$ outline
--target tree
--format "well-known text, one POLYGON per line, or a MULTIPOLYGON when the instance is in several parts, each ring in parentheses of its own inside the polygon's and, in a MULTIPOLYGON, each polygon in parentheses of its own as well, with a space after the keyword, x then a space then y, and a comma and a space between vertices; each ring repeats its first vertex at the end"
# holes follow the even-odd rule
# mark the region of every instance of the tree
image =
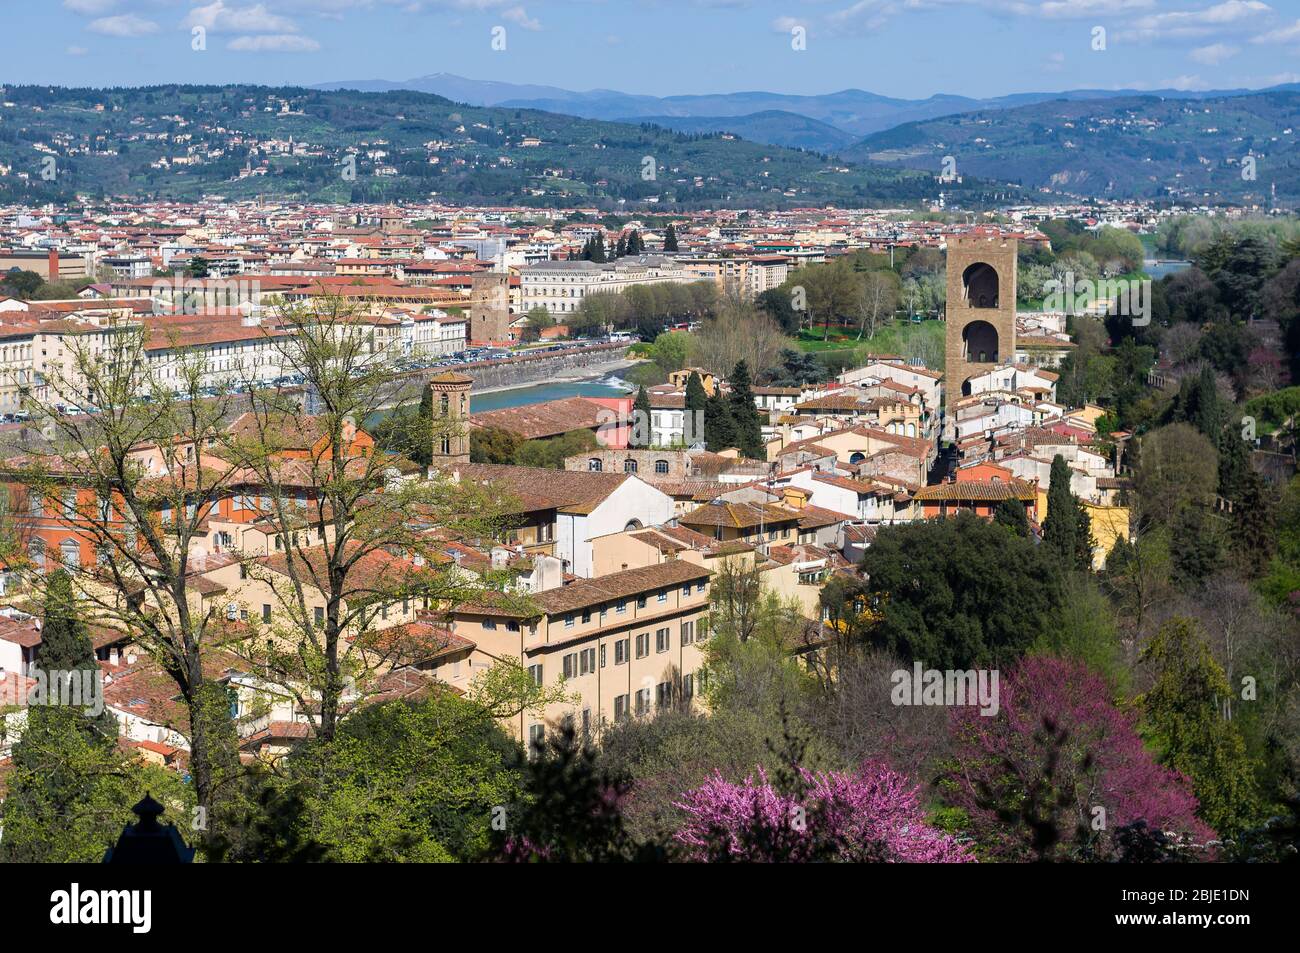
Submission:
POLYGON ((35 298, 39 290, 45 282, 38 272, 14 269, 4 274, 0 282, 0 288, 5 294, 25 300, 31 300, 35 298))
POLYGON ((397 701, 369 707, 344 720, 333 743, 310 741, 299 748, 284 762, 282 786, 302 798, 305 806, 299 836, 325 848, 327 859, 350 862, 477 860, 489 850, 494 807, 510 803, 518 794, 520 777, 515 770, 516 745, 482 706, 437 689, 428 697, 417 702, 397 701))
POLYGON ((541 336, 542 332, 555 326, 556 322, 547 309, 541 305, 530 309, 526 316, 526 324, 524 330, 524 341, 537 341, 541 336))
POLYGON ((1071 471, 1063 456, 1057 454, 1053 460, 1050 472, 1046 519, 1043 528, 1043 544, 1066 566, 1075 566, 1075 553, 1078 549, 1078 522, 1076 516, 1076 501, 1070 489, 1071 471))
POLYGON ((668 859, 667 845, 638 840, 628 833, 620 809, 629 787, 627 779, 600 769, 594 749, 580 743, 571 720, 567 720, 543 742, 534 746, 531 756, 520 765, 523 775, 521 796, 505 810, 506 824, 495 839, 498 855, 503 861, 521 863, 574 863, 656 862, 668 859))
MULTIPOLYGON (((278 557, 269 563, 248 555, 241 561, 246 575, 270 587, 275 611, 271 622, 252 621, 253 636, 231 646, 266 678, 282 686, 313 719, 316 733, 327 742, 334 737, 340 717, 367 697, 382 672, 426 655, 430 647, 370 637, 375 623, 391 606, 416 601, 442 611, 483 595, 487 583, 446 563, 441 540, 425 529, 434 524, 450 535, 494 539, 506 523, 508 506, 494 489, 439 473, 428 480, 395 481, 395 460, 367 446, 355 422, 371 420, 399 395, 406 381, 374 347, 368 326, 357 320, 354 304, 334 297, 317 299, 312 308, 284 307, 276 318, 287 334, 273 340, 280 362, 304 380, 318 412, 308 418, 315 440, 306 460, 285 453, 300 444, 304 418, 299 395, 249 384, 248 411, 220 437, 225 456, 241 463, 263 489, 267 522, 275 534, 278 557), (324 602, 322 618, 316 618, 317 596, 324 602)), ((461 425, 440 414, 433 440, 461 425)))
POLYGON ((663 251, 670 253, 679 251, 678 240, 674 225, 669 223, 665 232, 663 244, 663 251))
POLYGON ((744 360, 751 374, 762 380, 780 361, 782 352, 789 347, 789 340, 769 315, 734 297, 727 297, 715 312, 703 321, 698 332, 691 335, 690 363, 709 371, 719 377, 725 377, 739 361, 744 360))
POLYGON ((217 604, 193 601, 191 556, 208 541, 207 520, 247 472, 235 461, 219 458, 212 450, 226 442, 226 424, 236 416, 234 395, 224 391, 213 397, 206 391, 213 371, 202 354, 181 349, 164 376, 148 355, 146 334, 128 329, 116 334, 103 349, 74 341, 63 364, 47 373, 45 398, 29 402, 34 426, 46 439, 30 442, 27 455, 7 461, 8 470, 53 514, 76 523, 79 543, 96 554, 96 559, 66 563, 79 604, 102 624, 126 630, 172 681, 184 709, 190 773, 197 802, 209 819, 206 838, 219 836, 224 815, 223 793, 240 771, 225 687, 215 680, 212 655, 221 623, 217 604), (139 461, 141 447, 158 447, 157 466, 150 471, 139 461), (90 404, 101 410, 94 416, 68 416, 59 408, 90 404), (151 402, 138 400, 140 393, 155 395, 151 402))
POLYGON ((1174 514, 1185 505, 1209 506, 1213 501, 1218 480, 1217 452, 1209 439, 1187 423, 1174 423, 1150 432, 1141 438, 1134 477, 1139 520, 1166 526, 1171 525, 1174 514))
POLYGON ((1190 778, 1200 804, 1199 816, 1222 835, 1231 837, 1257 820, 1255 783, 1244 743, 1234 724, 1224 718, 1223 705, 1233 693, 1221 667, 1216 663, 1201 632, 1190 619, 1178 617, 1165 624, 1141 653, 1140 662, 1150 670, 1151 686, 1138 700, 1147 730, 1164 764, 1190 778))
POLYGON ((927 824, 919 803, 917 785, 881 763, 866 763, 853 772, 810 772, 801 768, 793 791, 780 791, 762 770, 737 785, 717 774, 700 786, 684 794, 679 805, 689 819, 675 837, 687 850, 687 859, 699 862, 773 863, 778 862, 875 862, 952 863, 973 861, 973 856, 953 838, 927 824))
POLYGON ((745 361, 741 360, 736 364, 729 381, 730 387, 728 402, 736 433, 736 444, 743 456, 756 460, 766 460, 766 450, 762 435, 762 425, 754 398, 749 369, 745 361))
POLYGON ((862 278, 857 309, 859 324, 858 341, 862 340, 864 333, 869 339, 874 338, 877 328, 892 317, 898 306, 900 284, 897 276, 893 271, 867 271, 862 278))
POLYGON ((1186 590, 1195 589, 1204 583, 1222 565, 1222 548, 1216 527, 1207 519, 1205 510, 1200 507, 1189 506, 1182 509, 1175 515, 1170 538, 1170 551, 1173 572, 1172 581, 1180 588, 1186 590))
POLYGON ((961 669, 1010 664, 1021 655, 1050 623, 1052 612, 1060 600, 1061 572, 1058 561, 1031 542, 966 512, 953 518, 880 528, 861 565, 868 579, 870 605, 883 616, 872 637, 875 644, 901 657, 905 662, 920 661, 928 668, 961 669))
POLYGON ((648 394, 644 386, 639 386, 634 402, 634 413, 630 444, 633 449, 645 449, 652 445, 653 441, 652 432, 652 412, 648 394))
POLYGON ((49 695, 28 706, 25 724, 11 751, 11 767, 0 812, 4 835, 0 840, 0 862, 98 862, 130 814, 130 807, 145 789, 176 804, 185 805, 184 787, 173 773, 135 760, 132 754, 118 747, 116 721, 108 710, 95 711, 88 694, 102 698, 102 691, 83 694, 85 706, 64 704, 53 686, 66 677, 100 677, 100 671, 79 609, 69 573, 57 569, 43 585, 44 618, 34 677, 45 677, 49 695))
POLYGON ((521 443, 519 439, 513 432, 497 428, 474 428, 470 433, 471 462, 476 463, 505 464, 513 463, 521 443))
POLYGON ((1186 776, 1158 764, 1145 750, 1133 717, 1114 706, 1107 683, 1080 662, 1036 655, 1023 660, 1001 680, 998 713, 988 718, 975 707, 954 707, 949 718, 955 749, 952 765, 940 787, 948 803, 964 811, 977 842, 991 855, 1004 860, 1075 859, 1114 854, 1113 831, 1140 821, 1177 834, 1187 843, 1204 844, 1214 833, 1196 818, 1197 803, 1186 776))
POLYGON ((651 348, 651 358, 654 362, 666 375, 683 368, 687 359, 690 342, 690 335, 680 332, 665 332, 656 337, 651 348))
POLYGON ((1031 532, 1026 509, 1023 503, 1015 497, 1007 497, 1000 502, 994 513, 994 523, 1006 527, 1020 537, 1029 538, 1031 532))
POLYGON ((719 391, 715 390, 714 394, 707 399, 705 414, 705 441, 708 450, 716 453, 736 446, 738 437, 735 424, 731 414, 730 404, 724 399, 719 391))
POLYGON ((199 279, 203 279, 209 277, 209 262, 203 257, 197 255, 191 258, 188 269, 189 274, 192 278, 199 279))

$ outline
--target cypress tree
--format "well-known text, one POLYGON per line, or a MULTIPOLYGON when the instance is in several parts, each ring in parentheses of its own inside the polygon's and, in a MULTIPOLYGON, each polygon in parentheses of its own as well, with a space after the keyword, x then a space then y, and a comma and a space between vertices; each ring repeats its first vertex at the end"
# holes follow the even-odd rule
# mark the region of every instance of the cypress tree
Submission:
POLYGON ((634 403, 634 422, 630 444, 635 449, 644 449, 650 446, 653 442, 651 427, 651 409, 649 397, 644 385, 640 385, 634 403))
POLYGON ((715 453, 737 446, 736 431, 729 403, 723 400, 720 393, 716 392, 707 399, 705 421, 705 436, 707 449, 715 453))
POLYGON ((664 252, 676 252, 679 250, 678 241, 674 226, 671 222, 665 232, 663 247, 664 252))
POLYGON ((1075 500, 1070 490, 1070 470, 1064 458, 1059 454, 1054 457, 1050 473, 1047 506, 1047 515, 1043 525, 1043 541, 1062 563, 1068 565, 1076 563, 1078 547, 1078 518, 1075 500))
POLYGON ((731 390, 729 397, 731 416, 734 423, 737 446, 745 457, 758 460, 766 460, 766 450, 762 439, 761 422, 754 399, 749 368, 743 359, 737 362, 730 379, 731 390))

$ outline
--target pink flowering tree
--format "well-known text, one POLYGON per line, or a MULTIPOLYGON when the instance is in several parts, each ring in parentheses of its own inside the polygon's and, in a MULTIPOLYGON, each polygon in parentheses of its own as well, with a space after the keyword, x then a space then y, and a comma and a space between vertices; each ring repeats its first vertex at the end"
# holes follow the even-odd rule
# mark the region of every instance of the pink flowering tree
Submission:
POLYGON ((800 770, 797 791, 785 794, 776 788, 762 770, 739 785, 728 781, 719 774, 685 794, 677 806, 687 814, 688 820, 675 836, 688 860, 707 862, 967 862, 975 858, 952 837, 928 825, 918 804, 917 786, 882 763, 868 762, 855 772, 814 773, 800 770))
POLYGON ((992 855, 1003 859, 1094 859, 1130 852, 1136 831, 1172 849, 1202 845, 1215 834, 1195 816, 1198 804, 1186 776, 1159 765, 1144 747, 1135 727, 1135 716, 1116 707, 1104 680, 1083 663, 1052 657, 1027 657, 1000 679, 999 713, 989 718, 968 707, 954 709, 949 722, 955 751, 953 768, 941 785, 947 802, 966 811, 975 840, 992 855))

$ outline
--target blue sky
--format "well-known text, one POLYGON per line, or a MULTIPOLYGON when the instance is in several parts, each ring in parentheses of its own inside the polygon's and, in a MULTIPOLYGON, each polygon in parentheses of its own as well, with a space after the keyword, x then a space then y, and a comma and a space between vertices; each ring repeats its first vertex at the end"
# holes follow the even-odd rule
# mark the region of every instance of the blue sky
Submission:
POLYGON ((980 96, 1073 88, 1253 88, 1300 80, 1300 0, 880 0, 210 0, 1 0, 0 82, 106 86, 165 82, 309 84, 346 79, 405 79, 434 72, 579 89, 602 87, 655 95, 752 90, 813 94, 854 87, 911 99, 943 92, 980 96), (495 27, 505 28, 505 51, 492 50, 495 27), (792 49, 796 27, 806 32, 806 50, 792 49), (1105 50, 1093 50, 1095 29, 1105 29, 1105 50), (194 29, 203 29, 206 49, 193 50, 194 29))

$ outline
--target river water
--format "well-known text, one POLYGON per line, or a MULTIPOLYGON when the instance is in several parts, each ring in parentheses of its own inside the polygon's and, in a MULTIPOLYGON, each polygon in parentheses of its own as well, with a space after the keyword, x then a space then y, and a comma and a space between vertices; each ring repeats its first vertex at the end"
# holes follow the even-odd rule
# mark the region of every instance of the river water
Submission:
POLYGON ((596 380, 551 382, 483 393, 471 393, 471 413, 540 403, 546 401, 576 396, 597 397, 626 397, 631 391, 616 377, 609 376, 596 380))

